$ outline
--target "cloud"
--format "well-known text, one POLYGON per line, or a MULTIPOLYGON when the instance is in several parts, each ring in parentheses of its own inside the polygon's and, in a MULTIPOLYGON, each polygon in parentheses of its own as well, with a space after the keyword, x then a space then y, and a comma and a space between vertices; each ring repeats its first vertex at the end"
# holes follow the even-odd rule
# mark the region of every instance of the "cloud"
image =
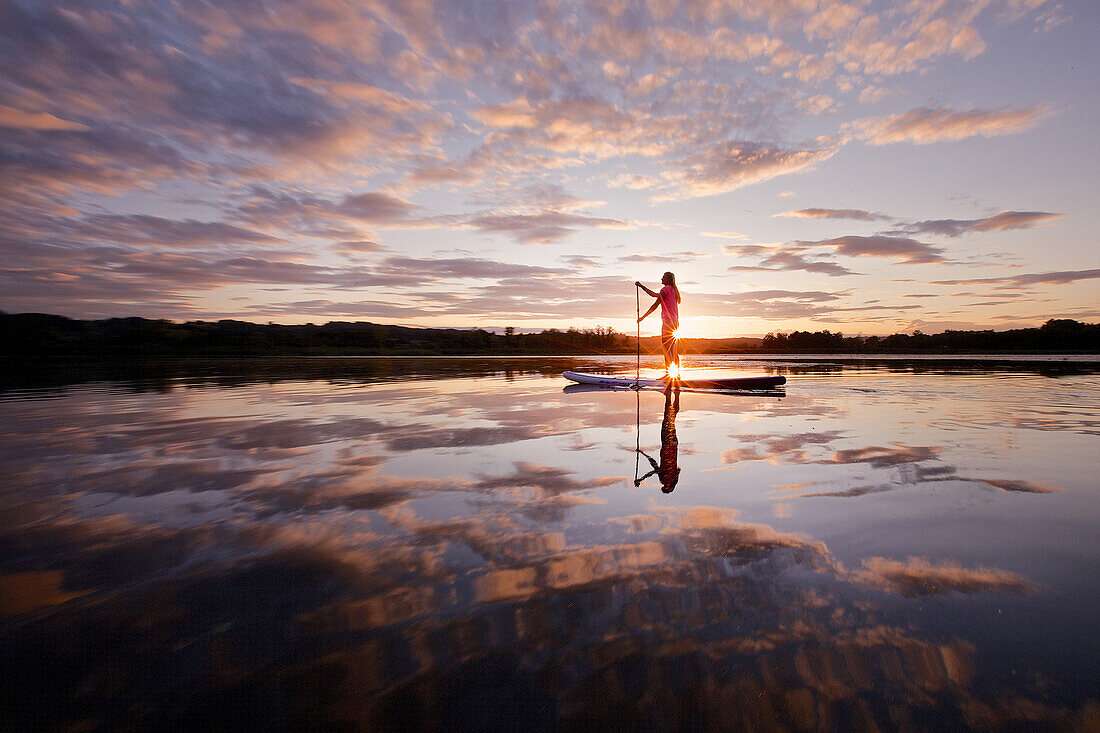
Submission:
POLYGON ((865 88, 860 92, 859 101, 864 104, 875 104, 891 94, 891 90, 872 85, 865 88))
POLYGON ((884 118, 858 121, 849 124, 849 129, 858 137, 876 146, 904 142, 922 145, 945 141, 956 141, 978 136, 991 137, 1022 133, 1032 128, 1051 112, 1045 107, 1034 106, 1024 108, 989 110, 978 109, 959 113, 947 108, 917 108, 904 113, 884 118))
POLYGON ((434 314, 432 307, 415 301, 406 305, 371 300, 359 301, 336 301, 325 299, 256 304, 244 307, 247 317, 259 319, 282 316, 291 316, 297 318, 317 316, 323 318, 383 319, 393 321, 405 321, 434 314))
POLYGON ((816 95, 799 103, 798 108, 804 112, 811 115, 819 115, 834 105, 834 99, 826 95, 816 95))
POLYGON ((740 293, 723 296, 728 302, 737 303, 759 302, 777 300, 792 300, 802 302, 825 302, 835 300, 841 297, 841 294, 819 291, 758 290, 744 293, 740 293))
MULTIPOLYGON (((938 57, 972 58, 984 49, 975 9, 954 3, 909 5, 881 13, 849 3, 790 0, 765 4, 695 0, 679 5, 491 3, 470 10, 449 2, 279 0, 257 3, 138 3, 93 0, 63 7, 16 4, 1 23, 0 148, 0 249, 6 258, 0 284, 4 307, 48 309, 52 297, 78 315, 148 308, 151 316, 191 316, 198 302, 253 314, 271 289, 297 290, 269 308, 354 307, 332 290, 391 287, 396 302, 374 307, 414 319, 418 303, 431 316, 484 307, 463 283, 448 289, 430 273, 384 259, 399 245, 411 260, 480 239, 554 246, 581 230, 638 228, 623 212, 637 190, 660 202, 723 194, 822 165, 854 134, 872 141, 994 134, 1032 125, 1047 109, 917 110, 837 133, 818 118, 816 138, 791 137, 813 113, 844 114, 851 97, 886 85, 885 74, 927 69, 938 57), (618 188, 614 210, 602 209, 600 187, 618 188), (457 229, 460 244, 435 245, 457 229), (249 293, 212 293, 241 286, 249 293)), ((883 245, 838 241, 759 252, 741 271, 798 271, 831 277, 852 273, 828 255, 886 254, 883 245)), ((974 229, 1038 226, 1042 212, 1013 212, 1018 219, 968 223, 974 229)), ((874 220, 863 210, 803 209, 790 215, 874 220)), ((563 306, 565 314, 607 312, 587 293, 563 306)), ((750 305, 762 313, 811 307, 805 300, 770 300, 750 305)), ((1047 22, 1035 8, 1014 5, 1011 21, 1047 22)), ((902 262, 936 261, 937 252, 911 245, 902 262)), ((519 282, 501 282, 502 297, 519 304, 519 282)), ((569 282, 587 289, 604 283, 579 277, 569 282)))
POLYGON ((384 191, 369 191, 346 195, 339 199, 332 199, 292 189, 273 190, 263 186, 253 185, 241 196, 241 200, 233 214, 237 218, 262 227, 283 227, 313 233, 335 223, 342 225, 407 223, 419 207, 400 197, 384 191))
POLYGON ((747 460, 768 460, 775 464, 786 463, 809 463, 808 450, 809 446, 824 446, 844 437, 843 431, 824 431, 820 432, 769 435, 757 434, 735 434, 730 436, 745 444, 737 448, 724 450, 721 456, 723 464, 732 464, 747 460))
MULTIPOLYGON (((892 447, 873 446, 837 451, 831 458, 812 462, 820 464, 840 464, 845 465, 865 463, 875 468, 888 468, 896 466, 905 466, 911 470, 904 475, 905 483, 956 481, 984 484, 1002 491, 1042 494, 1059 492, 1063 489, 1019 480, 976 478, 960 476, 955 466, 945 465, 926 466, 916 465, 925 461, 938 460, 941 448, 932 446, 909 446, 896 442, 892 447)), ((840 491, 826 491, 798 494, 800 498, 821 497, 836 497, 849 498, 896 489, 900 484, 883 484, 857 487, 840 491)), ((809 462, 803 454, 795 455, 796 462, 809 462)))
POLYGON ((343 241, 333 244, 330 248, 331 250, 348 256, 356 256, 368 254, 380 251, 383 249, 382 245, 376 242, 368 241, 343 241))
POLYGON ((766 258, 757 266, 731 266, 726 269, 730 271, 802 271, 813 272, 833 276, 843 276, 857 273, 836 263, 824 261, 809 261, 799 254, 786 252, 775 252, 766 258))
POLYGON ((323 222, 364 223, 393 227, 430 228, 472 228, 493 233, 508 233, 522 244, 545 244, 561 241, 581 227, 627 229, 631 225, 619 219, 591 216, 575 210, 589 206, 600 206, 603 202, 584 200, 569 194, 557 187, 538 186, 526 188, 518 194, 524 206, 467 215, 416 218, 412 216, 419 208, 407 200, 386 192, 375 191, 349 195, 336 202, 307 194, 279 194, 259 188, 253 190, 251 200, 239 206, 238 215, 247 221, 269 225, 297 226, 304 220, 312 230, 311 234, 326 233, 318 228, 323 222))
POLYGON ((936 246, 908 238, 879 235, 869 236, 849 235, 830 239, 815 241, 799 241, 795 243, 800 246, 813 248, 824 247, 835 249, 838 254, 855 257, 868 256, 898 259, 900 264, 930 264, 943 263, 948 261, 942 254, 942 250, 936 246))
POLYGON ((521 98, 508 103, 488 106, 473 110, 469 113, 481 123, 491 127, 504 128, 533 128, 539 123, 532 106, 528 100, 521 98))
POLYGON ((854 573, 854 579, 860 582, 879 586, 897 592, 906 597, 935 596, 952 592, 967 593, 1000 592, 1031 592, 1036 588, 1019 574, 1004 570, 987 568, 968 569, 954 563, 935 565, 924 559, 912 557, 905 561, 897 561, 876 557, 861 561, 865 570, 854 573))
POLYGON ((669 263, 684 262, 682 261, 711 257, 710 253, 702 252, 682 251, 664 254, 652 253, 638 253, 618 258, 618 261, 626 263, 654 262, 669 263))
MULTIPOLYGON (((8 310, 10 303, 34 304, 43 312, 68 311, 92 300, 99 304, 92 314, 106 316, 133 315, 136 306, 160 315, 173 306, 189 313, 194 293, 235 285, 306 285, 342 290, 368 288, 417 288, 446 282, 454 288, 443 292, 419 293, 403 303, 345 308, 344 314, 379 315, 407 318, 441 307, 460 313, 463 309, 455 305, 463 288, 456 281, 484 279, 516 284, 517 296, 525 282, 529 288, 535 278, 560 278, 573 272, 568 269, 516 264, 480 258, 450 258, 438 259, 389 256, 370 264, 327 265, 293 261, 294 253, 281 250, 242 253, 200 249, 156 252, 104 246, 96 248, 34 247, 29 253, 15 252, 0 269, 0 303, 8 310), (420 299, 419 311, 410 305, 420 299)), ((305 312, 336 313, 341 311, 326 310, 327 299, 299 302, 305 312)), ((249 312, 295 313, 289 305, 248 307, 249 312)), ((484 303, 485 313, 497 310, 484 303)))
POLYGON ((827 312, 832 308, 828 304, 846 297, 844 293, 819 291, 758 290, 739 293, 693 293, 691 297, 692 313, 704 316, 723 316, 754 317, 779 320, 813 316, 827 312))
POLYGON ((827 39, 834 38, 854 25, 861 16, 861 12, 856 5, 850 5, 840 2, 826 4, 805 23, 804 30, 807 37, 812 40, 816 37, 827 39))
POLYGON ((18 128, 32 130, 86 130, 90 129, 87 125, 59 118, 51 114, 43 112, 27 112, 23 110, 5 106, 0 106, 0 127, 11 128, 18 128))
POLYGON ((707 237, 727 239, 742 240, 749 239, 748 235, 736 232, 715 232, 705 231, 700 233, 701 236, 707 237))
MULTIPOLYGON (((761 256, 775 253, 783 250, 783 245, 775 244, 733 244, 729 245, 722 245, 721 250, 723 254, 735 256, 761 256)), ((792 251, 802 251, 797 247, 792 247, 792 251)))
POLYGON ((653 201, 664 201, 726 193, 739 188, 803 170, 832 157, 836 152, 836 148, 783 149, 759 143, 743 142, 720 143, 704 153, 699 153, 673 162, 665 177, 677 186, 654 196, 653 201))
POLYGON ((490 279, 497 280, 515 278, 554 277, 571 273, 568 269, 515 264, 478 258, 424 259, 395 256, 384 259, 378 267, 378 271, 384 274, 422 277, 435 280, 445 280, 451 278, 490 279))
POLYGON ((398 434, 387 436, 386 445, 391 450, 399 452, 415 451, 424 449, 498 445, 536 439, 547 435, 549 431, 543 426, 498 426, 490 427, 434 429, 421 425, 402 431, 398 434))
POLYGON ((392 222, 406 217, 414 207, 407 201, 395 196, 381 192, 365 192, 347 196, 335 208, 335 212, 351 218, 371 222, 392 222))
POLYGON ((896 312, 911 310, 922 309, 923 307, 919 305, 865 305, 864 306, 837 308, 832 309, 830 313, 861 312, 885 311, 896 312))
POLYGON ((831 55, 850 73, 862 72, 869 76, 895 75, 925 69, 934 61, 950 55, 961 57, 966 62, 984 53, 986 46, 977 29, 972 24, 985 6, 984 4, 912 3, 899 12, 876 14, 861 11, 858 20, 853 19, 830 45, 831 55))
POLYGON ((964 279, 933 281, 927 284, 944 285, 961 285, 992 284, 997 285, 999 289, 1017 289, 1044 284, 1058 285, 1071 283, 1083 280, 1100 278, 1100 269, 1060 271, 1041 273, 1031 273, 1005 277, 964 279))
POLYGON ((561 260, 574 268, 591 268, 600 266, 600 261, 592 256, 586 255, 566 255, 561 260))
POLYGON ((1035 493, 1039 494, 1048 493, 1056 493, 1062 491, 1062 489, 1038 484, 1034 484, 1026 481, 1001 479, 972 479, 1006 492, 1012 492, 1035 493))
POLYGON ((336 104, 345 104, 351 102, 359 102, 391 112, 406 114, 417 112, 425 112, 431 110, 431 105, 422 101, 416 101, 397 93, 371 85, 358 82, 345 82, 304 78, 291 78, 291 82, 309 89, 320 92, 336 104))
POLYGON ((656 187, 660 184, 660 179, 650 176, 634 173, 624 173, 608 181, 608 185, 614 188, 625 188, 633 190, 642 190, 656 187))
POLYGON ((664 75, 657 73, 645 75, 631 84, 628 88, 628 93, 633 96, 640 96, 649 95, 667 83, 668 79, 664 75))
POLYGON ((964 220, 949 219, 921 221, 907 225, 903 230, 910 233, 928 233, 954 237, 973 232, 1003 231, 1017 229, 1027 229, 1046 224, 1065 217, 1065 214, 1031 211, 1014 211, 1006 210, 994 215, 980 219, 964 220))
POLYGON ((799 210, 782 212, 773 216, 782 217, 809 218, 814 219, 849 219, 865 221, 875 221, 889 218, 884 215, 862 210, 848 209, 808 208, 799 210))
POLYGON ((285 240, 267 234, 223 222, 199 221, 190 219, 174 220, 152 215, 93 215, 74 220, 60 220, 57 234, 73 241, 81 241, 154 246, 190 247, 242 243, 280 243, 285 240))
POLYGON ((880 468, 935 459, 941 449, 933 446, 909 446, 901 444, 896 444, 892 447, 870 446, 854 449, 848 449, 837 451, 831 458, 819 462, 827 464, 845 464, 866 463, 876 468, 880 468))
MULTIPOLYGON (((839 498, 855 498, 870 494, 881 493, 892 490, 897 487, 893 485, 888 484, 886 485, 878 485, 860 486, 838 491, 826 492, 817 492, 797 494, 796 498, 822 498, 826 497, 839 498)), ((800 489, 806 485, 798 485, 800 489)))
POLYGON ((541 149, 557 156, 581 156, 596 160, 631 155, 650 157, 662 155, 670 151, 668 123, 651 117, 640 110, 620 106, 606 99, 594 96, 565 96, 560 98, 543 100, 533 103, 522 97, 502 105, 493 105, 472 110, 470 115, 495 131, 487 138, 480 155, 484 159, 495 159, 497 165, 508 167, 532 151, 541 149))
MULTIPOLYGON (((174 152, 198 169, 266 168, 269 174, 283 176, 293 167, 346 167, 360 165, 363 154, 376 161, 430 148, 453 121, 425 103, 405 100, 397 93, 354 83, 353 63, 382 62, 380 54, 364 52, 377 36, 378 25, 363 13, 309 1, 296 4, 280 3, 276 11, 241 5, 216 11, 205 5, 143 6, 139 11, 111 2, 95 2, 74 9, 13 7, 5 16, 3 42, 13 58, 35 58, 35 65, 7 62, 0 69, 8 85, 0 100, 4 110, 43 109, 29 116, 6 110, 2 118, 38 134, 39 148, 55 150, 60 139, 44 136, 59 132, 87 132, 63 142, 67 147, 84 149, 76 159, 110 171, 109 157, 93 155, 106 134, 128 137, 132 149, 146 141, 174 152), (321 80, 322 72, 346 79, 321 80)), ((156 168, 132 169, 133 186, 157 178, 156 168)), ((189 167, 177 165, 172 173, 187 175, 189 167)))
POLYGON ((540 318, 600 317, 609 312, 630 312, 629 291, 623 290, 623 277, 588 277, 556 275, 552 277, 512 277, 485 284, 456 302, 445 301, 439 305, 445 312, 457 314, 477 314, 487 318, 499 319, 503 313, 511 319, 540 318))
POLYGON ((557 211, 548 211, 535 214, 487 214, 475 216, 464 220, 462 225, 493 233, 508 233, 514 235, 517 241, 523 244, 545 244, 561 241, 576 230, 572 227, 583 226, 602 228, 625 229, 629 227, 626 222, 616 219, 604 217, 593 217, 557 211))
POLYGON ((502 489, 527 488, 535 489, 541 496, 550 497, 565 493, 582 491, 620 483, 624 479, 617 477, 607 477, 585 480, 574 479, 575 473, 568 470, 524 462, 516 462, 512 473, 501 476, 478 476, 471 486, 474 490, 485 491, 494 491, 502 489))
POLYGON ((198 175, 204 167, 152 133, 121 124, 110 127, 99 127, 86 130, 43 130, 9 129, 0 138, 0 174, 9 184, 0 189, 0 198, 41 207, 56 197, 80 191, 104 194, 115 194, 163 180, 198 175))

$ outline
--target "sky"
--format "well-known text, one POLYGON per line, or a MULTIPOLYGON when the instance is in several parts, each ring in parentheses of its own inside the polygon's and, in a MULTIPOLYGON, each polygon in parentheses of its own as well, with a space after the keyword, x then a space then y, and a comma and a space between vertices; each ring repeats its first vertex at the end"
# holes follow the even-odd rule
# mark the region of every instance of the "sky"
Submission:
MULTIPOLYGON (((529 330, 606 327, 634 334, 635 279, 655 289, 666 269, 678 277, 683 336, 718 337, 826 329, 847 335, 1038 326, 1050 318, 1100 319, 1097 182, 1100 118, 1100 4, 1092 0, 581 0, 224 0, 40 2, 0 0, 0 310, 95 318, 122 316, 290 323, 356 321, 422 326, 529 330)), ((652 316, 642 334, 660 328, 652 316)))

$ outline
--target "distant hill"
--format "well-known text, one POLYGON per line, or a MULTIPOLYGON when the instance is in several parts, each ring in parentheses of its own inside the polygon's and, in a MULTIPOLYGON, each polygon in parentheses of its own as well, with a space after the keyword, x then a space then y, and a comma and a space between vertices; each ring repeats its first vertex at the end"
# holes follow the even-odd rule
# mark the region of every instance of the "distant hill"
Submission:
MULTIPOLYGON (((75 356, 96 358, 315 355, 577 355, 634 353, 638 345, 633 336, 621 334, 608 328, 548 330, 537 333, 491 333, 485 330, 418 328, 362 322, 332 322, 321 325, 258 324, 235 320, 176 322, 133 317, 96 320, 79 320, 51 314, 0 314, 0 337, 6 354, 13 357, 75 356)), ((1047 321, 1042 327, 1001 331, 948 331, 938 334, 895 334, 890 336, 848 337, 829 331, 768 334, 763 338, 682 339, 679 346, 684 354, 755 353, 869 353, 1066 352, 1100 353, 1100 325, 1060 319, 1047 321)), ((648 354, 660 353, 659 337, 641 338, 641 349, 648 354)))

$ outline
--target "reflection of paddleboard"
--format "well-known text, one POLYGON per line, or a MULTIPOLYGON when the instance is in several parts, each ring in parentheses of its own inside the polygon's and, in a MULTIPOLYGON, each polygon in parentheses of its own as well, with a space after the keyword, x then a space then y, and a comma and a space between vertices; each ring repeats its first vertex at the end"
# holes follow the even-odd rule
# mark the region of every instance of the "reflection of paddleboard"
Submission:
MULTIPOLYGON (((673 386, 692 389, 768 390, 785 384, 786 380, 784 376, 759 376, 757 377, 723 378, 700 378, 678 379, 672 382, 673 386)), ((670 382, 666 379, 641 378, 637 379, 631 377, 589 374, 567 371, 562 376, 569 380, 583 384, 606 386, 653 388, 665 388, 670 382)))
MULTIPOLYGON (((786 396, 785 392, 782 387, 771 389, 754 389, 750 390, 742 389, 735 390, 731 389, 704 389, 686 388, 682 387, 676 387, 679 391, 706 394, 713 394, 751 396, 769 396, 782 397, 786 396)), ((573 383, 566 385, 563 389, 564 394, 575 394, 591 392, 624 391, 630 391, 634 390, 633 379, 629 385, 604 385, 573 383)), ((652 386, 640 386, 636 389, 663 392, 668 388, 666 384, 652 386)))

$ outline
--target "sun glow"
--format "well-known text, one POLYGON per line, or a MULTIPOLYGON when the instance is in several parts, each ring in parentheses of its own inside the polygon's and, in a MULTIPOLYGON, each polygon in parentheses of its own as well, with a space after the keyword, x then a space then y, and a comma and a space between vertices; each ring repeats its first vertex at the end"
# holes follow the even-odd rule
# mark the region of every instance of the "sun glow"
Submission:
POLYGON ((681 376, 679 365, 675 363, 671 363, 667 368, 667 374, 669 378, 676 379, 681 376))

